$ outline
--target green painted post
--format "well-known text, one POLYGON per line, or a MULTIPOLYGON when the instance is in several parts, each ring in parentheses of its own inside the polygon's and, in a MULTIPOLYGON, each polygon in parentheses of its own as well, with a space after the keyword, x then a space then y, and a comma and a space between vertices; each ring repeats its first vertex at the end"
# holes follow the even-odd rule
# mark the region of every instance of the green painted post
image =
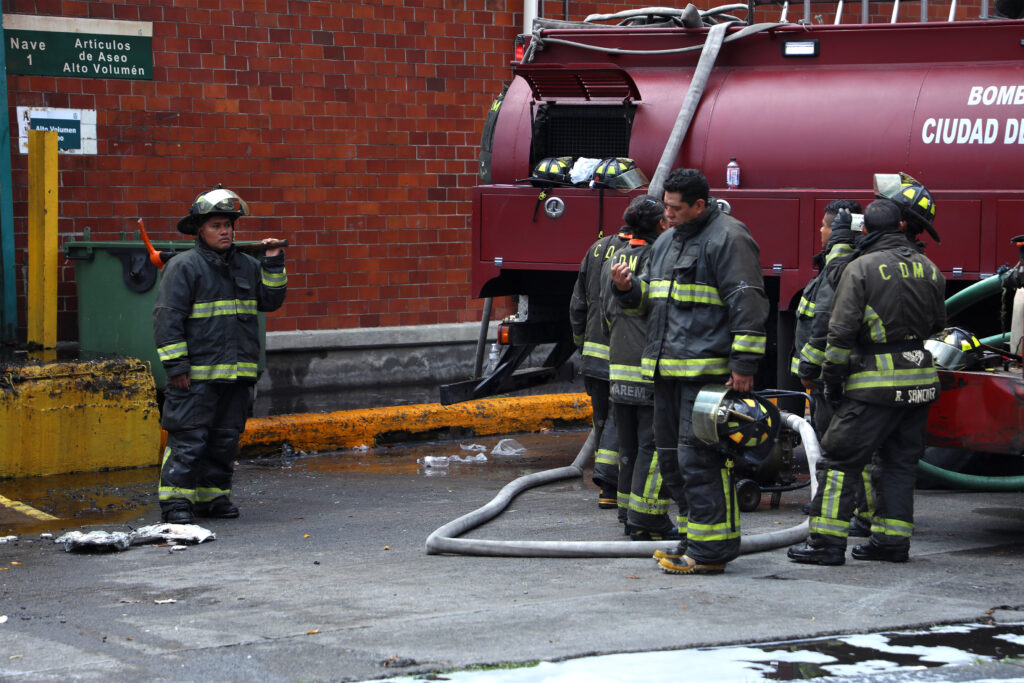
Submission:
POLYGON ((3 85, 0 89, 0 147, 0 342, 14 342, 17 326, 13 202, 11 162, 11 154, 6 67, 6 55, 3 46, 6 39, 2 28, 3 14, 0 8, 0 75, 3 79, 3 85))

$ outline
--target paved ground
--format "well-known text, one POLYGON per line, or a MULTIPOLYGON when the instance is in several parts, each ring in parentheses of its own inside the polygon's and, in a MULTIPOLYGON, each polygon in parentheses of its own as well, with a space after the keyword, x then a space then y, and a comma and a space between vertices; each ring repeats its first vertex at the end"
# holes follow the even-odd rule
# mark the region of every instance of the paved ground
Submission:
MULTIPOLYGON (((437 527, 486 503, 507 482, 524 473, 569 464, 585 438, 584 431, 516 436, 528 449, 526 456, 450 467, 446 474, 427 476, 414 460, 425 455, 462 454, 457 443, 245 462, 239 467, 235 497, 244 514, 240 519, 209 522, 219 539, 175 553, 166 547, 141 546, 113 554, 70 554, 37 536, 42 529, 78 528, 103 519, 106 531, 157 521, 152 473, 90 475, 72 489, 0 483, 0 493, 65 517, 49 523, 0 515, 0 533, 18 533, 19 541, 0 548, 0 679, 33 681, 358 680, 480 664, 575 657, 583 655, 771 640, 993 618, 999 621, 1023 621, 1024 494, 919 491, 917 529, 909 564, 881 565, 851 561, 834 569, 791 564, 781 550, 740 557, 723 576, 686 577, 663 575, 649 558, 573 559, 431 556, 424 553, 424 540, 437 527)), ((500 518, 469 535, 484 539, 623 540, 612 511, 598 510, 594 485, 576 478, 523 493, 500 518)), ((743 517, 744 533, 778 530, 799 523, 807 489, 783 496, 781 509, 762 508, 743 517)), ((499 436, 472 440, 491 447, 499 436)))

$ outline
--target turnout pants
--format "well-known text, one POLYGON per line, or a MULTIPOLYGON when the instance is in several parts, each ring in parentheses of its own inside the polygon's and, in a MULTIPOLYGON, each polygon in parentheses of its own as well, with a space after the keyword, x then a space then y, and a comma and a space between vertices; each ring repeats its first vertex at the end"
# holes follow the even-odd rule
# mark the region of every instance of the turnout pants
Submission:
POLYGON ((601 488, 615 488, 618 480, 618 439, 613 415, 610 409, 609 389, 610 385, 609 381, 584 375, 584 387, 591 399, 593 415, 592 424, 596 440, 595 461, 592 480, 601 488))
MULTIPOLYGON (((686 555, 701 564, 723 564, 735 559, 739 555, 741 533, 738 503, 732 473, 731 461, 724 454, 705 446, 694 435, 692 427, 692 412, 694 401, 704 383, 674 380, 656 376, 655 381, 656 411, 674 410, 678 436, 676 452, 687 508, 687 542, 686 555)), ((661 420, 672 420, 672 414, 662 414, 661 420)))
POLYGON ((656 376, 654 384, 655 399, 654 404, 654 428, 658 467, 662 478, 665 491, 678 508, 677 524, 680 534, 686 534, 688 523, 688 507, 678 460, 679 424, 679 414, 681 409, 676 394, 672 389, 675 381, 656 376))
POLYGON ((654 435, 653 406, 621 403, 612 401, 618 438, 619 471, 618 488, 618 504, 621 512, 625 507, 628 526, 659 533, 667 533, 676 530, 676 526, 668 519, 669 499, 662 494, 663 480, 659 468, 654 435))
POLYGON ((873 473, 875 513, 871 521, 871 543, 896 549, 909 547, 913 526, 913 499, 917 462, 923 454, 929 406, 898 407, 866 403, 847 398, 838 408, 822 441, 824 455, 818 471, 818 490, 811 504, 810 533, 813 544, 845 547, 859 482, 863 480, 863 472, 875 453, 873 473))
MULTIPOLYGON (((871 481, 872 467, 869 463, 861 473, 856 482, 856 501, 853 515, 859 518, 865 523, 870 524, 875 511, 875 499, 871 481)), ((812 412, 811 421, 819 441, 824 437, 835 411, 831 402, 825 399, 822 381, 816 380, 811 390, 812 404, 812 412)))
POLYGON ((189 390, 184 391, 168 385, 166 390, 161 425, 168 433, 160 474, 159 499, 162 510, 188 508, 197 503, 208 503, 218 497, 230 495, 233 463, 252 400, 252 383, 193 381, 189 390))

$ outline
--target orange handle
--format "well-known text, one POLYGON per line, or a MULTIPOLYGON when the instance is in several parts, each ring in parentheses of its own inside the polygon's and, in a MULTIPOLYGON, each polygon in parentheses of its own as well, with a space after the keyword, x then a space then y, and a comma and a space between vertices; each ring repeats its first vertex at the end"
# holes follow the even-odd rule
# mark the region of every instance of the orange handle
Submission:
POLYGON ((138 218, 138 224, 140 229, 140 233, 148 252, 151 263, 160 271, 164 266, 164 262, 159 252, 154 248, 149 239, 144 226, 144 222, 142 218, 138 218))

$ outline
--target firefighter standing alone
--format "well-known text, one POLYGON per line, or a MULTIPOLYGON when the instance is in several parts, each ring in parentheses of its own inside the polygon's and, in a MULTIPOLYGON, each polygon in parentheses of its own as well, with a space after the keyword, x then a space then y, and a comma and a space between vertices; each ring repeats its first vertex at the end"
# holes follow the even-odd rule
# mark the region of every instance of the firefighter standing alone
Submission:
POLYGON ((914 247, 900 229, 901 209, 894 201, 880 198, 868 206, 865 215, 865 236, 858 246, 859 256, 846 266, 836 288, 822 373, 828 396, 842 399, 821 442, 826 455, 819 470, 819 487, 811 505, 808 542, 790 548, 787 556, 798 563, 843 565, 854 499, 855 482, 875 451, 876 509, 869 542, 853 547, 853 559, 906 562, 913 528, 913 494, 917 462, 924 451, 929 404, 938 397, 939 379, 922 341, 945 327, 944 279, 937 267, 914 247))
POLYGON ((234 518, 240 513, 230 499, 233 462, 252 400, 260 347, 257 312, 277 310, 284 302, 287 282, 283 252, 272 238, 263 240, 268 248, 260 261, 237 250, 233 245, 235 220, 249 213, 248 205, 234 192, 220 187, 198 195, 187 216, 178 221, 178 231, 196 236, 195 247, 167 261, 153 310, 155 343, 168 378, 160 425, 169 432, 158 485, 162 521, 174 523, 191 523, 194 517, 234 518))

